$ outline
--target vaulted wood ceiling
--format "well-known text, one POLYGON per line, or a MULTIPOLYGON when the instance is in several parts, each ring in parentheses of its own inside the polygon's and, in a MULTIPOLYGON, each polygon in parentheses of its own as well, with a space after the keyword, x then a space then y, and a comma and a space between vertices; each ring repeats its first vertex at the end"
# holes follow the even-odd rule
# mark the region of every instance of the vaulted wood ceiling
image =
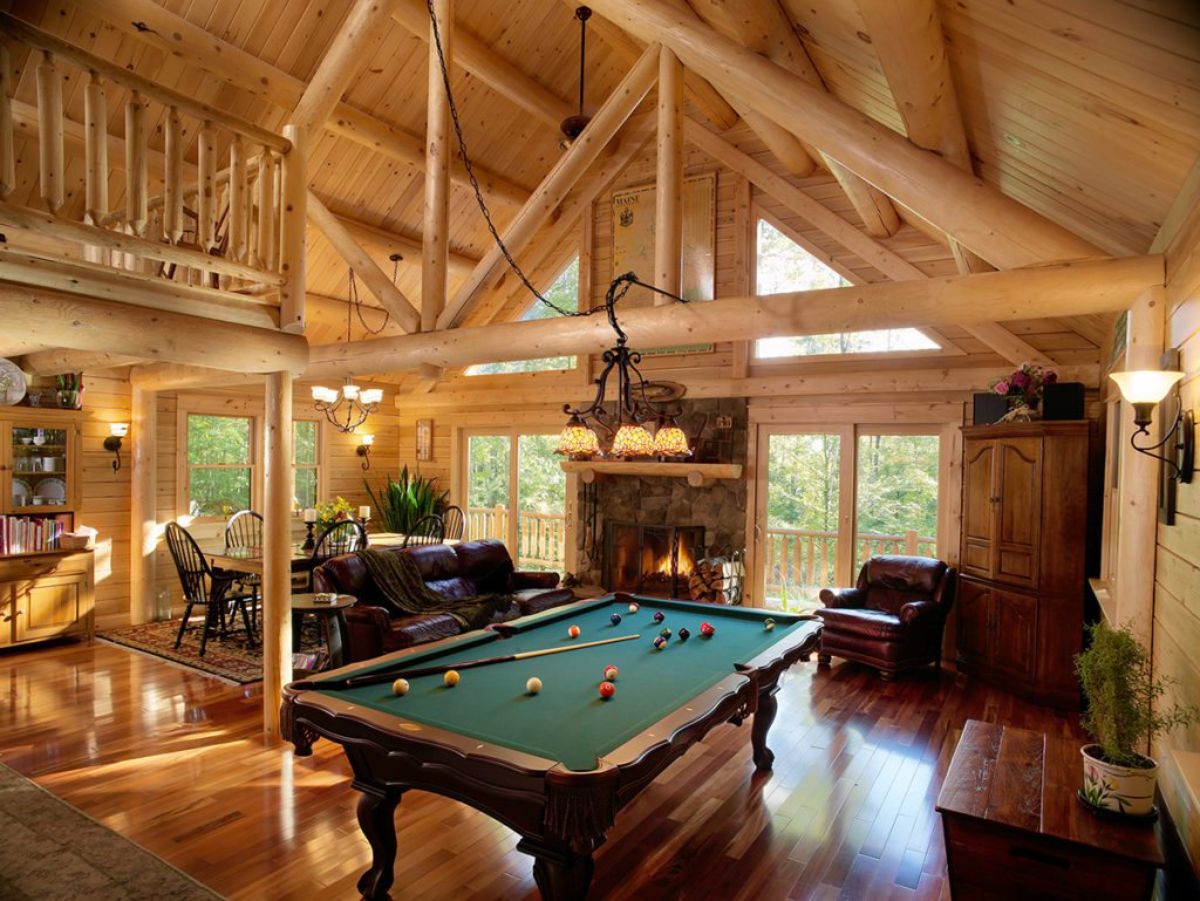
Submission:
MULTIPOLYGON (((937 5, 974 168, 991 185, 1117 256, 1147 251, 1200 152, 1200 8, 1187 0, 947 0, 937 5)), ((163 49, 172 38, 142 24, 147 0, 102 0, 74 3, 15 0, 11 13, 146 76, 277 130, 288 110, 251 92, 236 72, 208 73, 163 49)), ((417 168, 325 130, 313 142, 309 171, 312 189, 334 212, 361 222, 357 234, 387 272, 388 234, 420 239, 423 175, 417 168)), ((285 73, 279 78, 308 82, 346 15, 352 0, 167 0, 162 8, 285 73)), ((903 134, 903 120, 857 0, 744 0, 749 5, 780 5, 827 88, 837 98, 903 134)), ((577 91, 578 24, 563 0, 457 0, 455 23, 567 104, 577 91)), ((560 156, 556 129, 455 64, 452 82, 470 152, 477 163, 523 190, 534 188, 560 156)), ((427 44, 394 21, 343 99, 353 107, 419 137, 424 131, 427 44)), ((470 264, 488 249, 488 236, 469 190, 456 184, 451 203, 452 247, 461 259, 449 286, 454 294, 470 264)), ((342 299, 347 295, 347 265, 315 229, 309 229, 309 291, 342 299)), ((955 268, 949 249, 907 226, 881 242, 929 275, 950 274, 955 268)), ((607 96, 628 66, 594 29, 589 40, 587 99, 592 110, 607 96)), ((858 227, 864 224, 829 173, 822 171, 794 183, 858 227)), ((13 203, 37 206, 37 142, 18 138, 19 172, 13 203)), ((743 123, 723 135, 782 176, 787 170, 743 123)), ((810 237, 867 281, 884 277, 860 258, 809 228, 810 237)), ((30 106, 36 101, 33 71, 20 47, 14 54, 17 101, 30 106)), ((71 216, 82 207, 83 165, 78 145, 68 145, 71 216)), ((315 343, 337 339, 341 325, 336 315, 315 316, 308 335, 315 343)), ((399 282, 408 297, 419 297, 419 255, 410 251, 399 282)), ((83 119, 82 84, 75 78, 64 90, 66 115, 77 123, 83 119)), ((109 94, 109 133, 121 135, 122 91, 109 94)), ((114 208, 123 203, 119 170, 109 186, 114 208)), ((502 224, 516 207, 492 202, 502 224)), ((194 128, 186 155, 195 160, 194 128)), ((691 0, 700 13, 705 0, 691 0)), ((161 150, 161 133, 151 143, 161 150)))

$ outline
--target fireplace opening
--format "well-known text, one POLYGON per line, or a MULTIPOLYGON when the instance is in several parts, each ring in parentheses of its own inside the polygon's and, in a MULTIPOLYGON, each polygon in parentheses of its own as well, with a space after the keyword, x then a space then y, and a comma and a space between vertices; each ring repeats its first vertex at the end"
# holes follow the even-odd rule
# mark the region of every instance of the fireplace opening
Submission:
POLYGON ((605 547, 605 587, 613 591, 626 591, 658 597, 690 598, 688 582, 697 561, 703 554, 704 526, 644 525, 634 523, 608 522, 606 526, 605 547))

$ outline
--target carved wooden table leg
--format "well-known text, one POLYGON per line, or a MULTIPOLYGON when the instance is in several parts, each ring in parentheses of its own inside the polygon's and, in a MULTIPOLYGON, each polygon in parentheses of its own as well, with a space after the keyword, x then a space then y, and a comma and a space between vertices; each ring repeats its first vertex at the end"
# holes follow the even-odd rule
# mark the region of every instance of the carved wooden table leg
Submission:
POLYGON ((775 754, 767 747, 766 738, 777 713, 778 703, 775 696, 779 689, 777 684, 760 692, 757 710, 754 714, 751 731, 753 760, 757 770, 766 771, 772 768, 775 754))
POLYGON ((585 901, 594 870, 594 859, 591 853, 581 853, 555 848, 549 848, 522 838, 517 847, 519 851, 534 856, 533 870, 536 884, 544 901, 585 901))
POLYGON ((357 814, 359 825, 372 850, 372 865, 358 880, 357 887, 364 898, 374 901, 388 898, 388 891, 394 880, 394 865, 397 848, 394 814, 403 793, 402 789, 368 786, 356 781, 353 786, 362 793, 357 806, 357 814))

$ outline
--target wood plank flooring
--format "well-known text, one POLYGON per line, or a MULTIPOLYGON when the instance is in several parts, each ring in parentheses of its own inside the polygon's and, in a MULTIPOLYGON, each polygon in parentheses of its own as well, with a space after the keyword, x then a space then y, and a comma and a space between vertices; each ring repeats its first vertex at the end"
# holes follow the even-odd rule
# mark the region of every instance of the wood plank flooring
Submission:
MULTIPOLYGON (((830 669, 801 664, 786 678, 770 743, 777 756, 774 773, 756 777, 751 763, 748 728, 721 727, 674 765, 621 814, 598 858, 593 898, 850 899, 930 899, 944 897, 945 861, 940 822, 932 807, 959 730, 970 717, 1074 736, 1080 734, 1076 716, 1064 716, 946 672, 886 684, 858 665, 836 662, 830 669)), ((356 898, 355 881, 368 864, 368 848, 358 831, 349 771, 339 747, 320 741, 311 759, 293 759, 289 745, 270 745, 259 733, 260 699, 252 689, 235 687, 124 649, 100 643, 64 645, 0 656, 0 760, 220 892, 235 899, 356 898)), ((453 801, 413 791, 398 808, 399 853, 394 899, 536 899, 529 858, 515 850, 516 836, 489 818, 453 801)))

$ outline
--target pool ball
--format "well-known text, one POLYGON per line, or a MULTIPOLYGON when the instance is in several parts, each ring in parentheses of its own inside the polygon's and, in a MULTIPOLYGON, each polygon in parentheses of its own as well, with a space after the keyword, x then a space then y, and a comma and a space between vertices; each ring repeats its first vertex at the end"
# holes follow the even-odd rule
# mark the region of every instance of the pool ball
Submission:
POLYGON ((443 682, 446 687, 453 687, 459 684, 461 677, 457 671, 452 669, 447 671, 443 674, 443 682))
POLYGON ((620 624, 622 620, 621 614, 615 612, 611 615, 610 619, 613 625, 615 626, 620 624))
POLYGON ((617 666, 613 665, 607 665, 604 670, 604 678, 608 681, 615 681, 619 674, 619 670, 617 666))
POLYGON ((529 694, 534 695, 538 694, 542 690, 543 684, 541 680, 537 677, 530 677, 526 684, 526 689, 529 694))
POLYGON ((628 608, 628 612, 632 614, 636 614, 640 609, 639 605, 635 602, 629 604, 628 608))
POLYGON ((392 689, 395 696, 403 696, 407 694, 410 689, 410 685, 407 679, 400 678, 393 681, 392 689))
POLYGON ((669 628, 665 628, 660 631, 660 636, 666 639, 670 638, 672 634, 672 630, 669 628))
POLYGON ((765 631, 771 631, 775 629, 776 623, 773 618, 768 617, 764 620, 763 625, 765 631))
POLYGON ((606 700, 610 699, 615 695, 616 687, 612 682, 604 681, 599 684, 598 690, 600 697, 606 700))
POLYGON ((711 638, 715 633, 715 629, 709 622, 703 622, 700 627, 700 631, 703 638, 711 638))
POLYGON ((685 627, 680 628, 677 634, 678 640, 682 642, 687 641, 691 634, 689 630, 685 627))
POLYGON ((571 625, 568 629, 568 633, 569 637, 573 639, 579 637, 581 633, 581 629, 576 625, 571 625))
POLYGON ((665 620, 665 615, 660 611, 656 611, 653 615, 653 621, 656 623, 661 623, 665 620))
POLYGON ((661 636, 656 636, 653 641, 653 645, 656 650, 660 650, 664 649, 667 645, 667 640, 661 636))

